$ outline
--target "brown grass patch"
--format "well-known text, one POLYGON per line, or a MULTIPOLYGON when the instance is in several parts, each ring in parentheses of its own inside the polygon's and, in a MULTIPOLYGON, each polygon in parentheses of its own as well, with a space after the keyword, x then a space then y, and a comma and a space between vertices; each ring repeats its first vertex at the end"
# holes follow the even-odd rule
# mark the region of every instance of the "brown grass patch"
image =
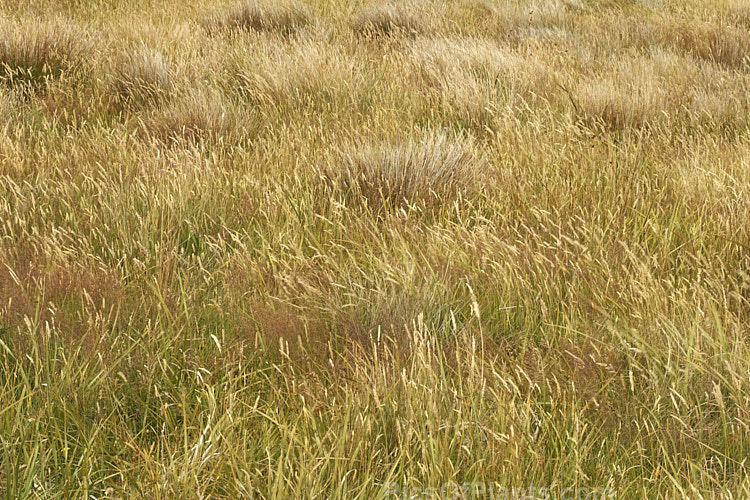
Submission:
POLYGON ((7 257, 0 264, 0 327, 7 328, 16 333, 13 338, 18 341, 16 347, 22 352, 26 342, 20 332, 26 321, 35 321, 42 329, 46 325, 53 328, 65 346, 81 345, 85 353, 92 354, 97 341, 94 326, 87 315, 92 312, 101 312, 105 316, 122 302, 124 295, 123 289, 115 274, 110 269, 55 266, 47 271, 46 257, 27 244, 16 251, 16 255, 7 257))
POLYGON ((278 349, 280 355, 292 361, 300 361, 305 360, 318 362, 321 366, 325 364, 329 356, 329 343, 331 339, 330 332, 323 322, 318 320, 310 321, 287 304, 279 301, 272 303, 263 303, 256 300, 251 307, 252 321, 268 348, 278 349))

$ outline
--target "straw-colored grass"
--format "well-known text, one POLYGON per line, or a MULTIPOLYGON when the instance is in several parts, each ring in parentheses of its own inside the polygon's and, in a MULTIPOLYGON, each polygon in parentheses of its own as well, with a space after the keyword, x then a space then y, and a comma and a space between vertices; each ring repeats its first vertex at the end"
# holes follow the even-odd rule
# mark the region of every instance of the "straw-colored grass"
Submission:
POLYGON ((0 20, 0 79, 12 85, 25 84, 35 86, 40 86, 64 73, 83 61, 91 50, 91 34, 70 20, 62 18, 43 19, 32 17, 16 20, 2 16, 0 20))
POLYGON ((355 206, 368 206, 374 208, 413 206, 423 208, 451 204, 456 198, 480 192, 480 176, 486 168, 471 142, 449 138, 444 134, 431 134, 416 141, 400 144, 356 142, 348 146, 328 174, 335 187, 355 206))
POLYGON ((309 15, 305 8, 299 4, 286 2, 266 1, 261 2, 246 0, 233 5, 222 12, 212 13, 205 18, 204 25, 211 33, 220 30, 245 30, 274 33, 286 36, 293 35, 309 23, 309 15))
POLYGON ((0 494, 6 498, 750 498, 750 78, 747 6, 738 0, 527 0, 234 2, 228 0, 107 2, 5 1, 0 24, 0 494))
POLYGON ((122 56, 113 72, 112 90, 115 102, 125 105, 152 105, 169 94, 173 86, 173 78, 170 72, 170 62, 158 51, 141 46, 122 56))

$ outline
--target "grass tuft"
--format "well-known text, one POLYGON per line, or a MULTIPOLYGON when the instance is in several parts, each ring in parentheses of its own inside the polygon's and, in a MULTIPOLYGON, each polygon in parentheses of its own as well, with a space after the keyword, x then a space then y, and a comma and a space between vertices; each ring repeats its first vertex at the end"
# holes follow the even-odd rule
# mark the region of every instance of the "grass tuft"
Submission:
POLYGON ((175 100, 163 109, 154 113, 143 121, 144 128, 148 135, 168 144, 196 144, 208 141, 213 143, 234 144, 251 142, 261 130, 261 120, 256 114, 242 110, 230 102, 211 92, 197 90, 175 100))
POLYGON ((272 33, 284 36, 292 36, 311 23, 311 15, 306 8, 296 3, 263 1, 265 2, 243 1, 222 12, 208 17, 203 24, 210 32, 239 30, 272 33))
POLYGON ((481 187, 478 182, 483 166, 478 154, 471 141, 450 137, 443 133, 432 132, 417 141, 412 140, 404 143, 378 142, 356 142, 340 155, 338 165, 328 175, 334 182, 337 189, 356 205, 365 201, 371 207, 376 209, 390 207, 400 208, 410 204, 425 208, 431 208, 441 205, 450 205, 457 197, 478 191, 481 187))
POLYGON ((130 52, 119 60, 114 70, 112 88, 116 101, 124 105, 139 105, 152 104, 167 96, 173 88, 173 81, 170 62, 158 51, 142 46, 130 52))
POLYGON ((86 56, 91 53, 93 45, 89 34, 73 22, 65 19, 25 19, 21 21, 0 18, 0 80, 13 84, 27 85, 36 87, 43 86, 51 79, 58 78, 64 73, 83 61, 86 56))

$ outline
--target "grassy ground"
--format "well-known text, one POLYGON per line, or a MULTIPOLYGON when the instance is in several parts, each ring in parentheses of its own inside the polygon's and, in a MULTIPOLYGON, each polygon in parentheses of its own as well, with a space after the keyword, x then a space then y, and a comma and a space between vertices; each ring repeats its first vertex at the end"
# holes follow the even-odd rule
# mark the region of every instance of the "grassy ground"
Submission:
MULTIPOLYGON (((298 3, 140 0, 0 0, 0 491, 8 498, 379 498, 395 492, 429 499, 447 483, 483 482, 485 491, 540 486, 553 499, 579 488, 601 488, 617 498, 740 498, 750 496, 750 113, 750 4, 741 0, 466 0, 381 3, 341 0, 298 3)), ((471 497, 479 488, 442 496, 471 497)))

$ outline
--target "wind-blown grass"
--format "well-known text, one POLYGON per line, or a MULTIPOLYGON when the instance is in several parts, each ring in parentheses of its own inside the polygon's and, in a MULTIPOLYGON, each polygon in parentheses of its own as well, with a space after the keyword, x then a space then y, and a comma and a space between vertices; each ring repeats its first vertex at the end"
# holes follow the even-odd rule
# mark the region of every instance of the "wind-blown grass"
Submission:
POLYGON ((310 23, 310 15, 303 6, 294 3, 245 1, 236 4, 221 14, 213 14, 205 19, 204 24, 211 33, 219 30, 248 30, 275 33, 286 36, 292 35, 310 23))
POLYGON ((0 444, 0 494, 7 498, 391 498, 424 497, 455 484, 481 499, 508 493, 556 498, 599 491, 612 498, 742 498, 750 496, 747 457, 750 453, 750 74, 745 56, 748 9, 735 0, 592 1, 582 0, 359 2, 64 2, 7 2, 0 25, 0 444))
POLYGON ((170 63, 160 52, 142 46, 123 56, 114 70, 114 76, 112 86, 115 101, 124 105, 139 105, 154 104, 159 100, 167 97, 173 86, 173 78, 170 72, 170 63))
POLYGON ((92 44, 90 35, 71 21, 62 18, 52 19, 40 19, 30 18, 19 21, 2 17, 0 21, 0 78, 11 85, 23 84, 39 86, 69 70, 84 59, 91 49, 92 44))

